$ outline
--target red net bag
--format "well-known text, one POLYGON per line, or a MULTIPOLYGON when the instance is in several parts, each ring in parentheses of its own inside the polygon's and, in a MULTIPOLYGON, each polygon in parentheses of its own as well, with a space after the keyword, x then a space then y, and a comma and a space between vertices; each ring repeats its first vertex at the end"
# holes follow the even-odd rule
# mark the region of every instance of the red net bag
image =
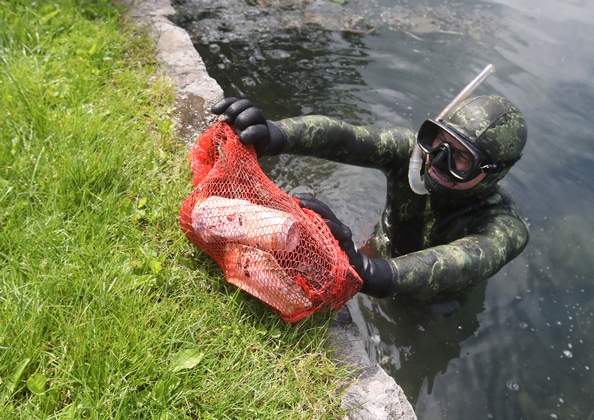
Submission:
POLYGON ((223 270, 226 280, 272 307, 286 321, 291 323, 299 321, 313 313, 327 308, 338 309, 362 287, 362 281, 350 264, 347 257, 320 216, 314 212, 300 207, 298 201, 277 187, 262 171, 253 148, 244 146, 232 128, 226 122, 217 122, 201 135, 190 153, 194 190, 184 202, 180 212, 180 224, 187 237, 214 260, 223 270))

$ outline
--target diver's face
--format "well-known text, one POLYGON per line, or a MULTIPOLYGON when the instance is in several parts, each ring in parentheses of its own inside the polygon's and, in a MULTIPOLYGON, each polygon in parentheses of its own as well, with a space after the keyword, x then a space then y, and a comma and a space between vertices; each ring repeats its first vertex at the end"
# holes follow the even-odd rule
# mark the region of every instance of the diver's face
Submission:
MULTIPOLYGON (((487 173, 481 172, 474 178, 468 181, 462 182, 455 179, 449 172, 447 168, 447 162, 445 157, 439 158, 439 154, 427 155, 426 159, 427 175, 445 188, 456 190, 467 190, 472 188, 479 184, 485 177, 487 173)), ((452 159, 452 163, 456 170, 463 172, 468 170, 472 167, 473 157, 468 151, 447 133, 442 131, 436 137, 433 141, 432 148, 435 149, 445 144, 449 146, 452 159)))

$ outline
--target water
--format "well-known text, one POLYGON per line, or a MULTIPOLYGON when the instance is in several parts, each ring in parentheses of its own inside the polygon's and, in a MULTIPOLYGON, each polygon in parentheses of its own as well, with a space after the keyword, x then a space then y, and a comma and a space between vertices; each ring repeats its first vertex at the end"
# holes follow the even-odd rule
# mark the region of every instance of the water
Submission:
MULTIPOLYGON (((466 292, 458 309, 425 306, 399 299, 377 300, 360 295, 349 304, 355 320, 365 334, 370 355, 395 377, 413 403, 420 419, 492 418, 497 419, 594 419, 594 194, 594 150, 591 132, 594 103, 594 56, 590 51, 594 38, 594 6, 584 0, 561 1, 495 0, 473 2, 466 0, 350 0, 344 7, 329 0, 308 1, 270 0, 179 0, 177 21, 189 30, 211 73, 229 95, 245 94, 254 99, 270 119, 307 114, 325 114, 359 124, 418 127, 425 117, 436 114, 462 86, 491 61, 498 70, 478 91, 506 95, 522 109, 527 119, 529 137, 524 156, 503 182, 530 223, 531 239, 526 251, 489 280, 466 292)), ((385 182, 380 172, 308 158, 283 156, 264 162, 271 175, 285 190, 312 190, 352 227, 359 245, 369 236, 384 206, 385 182)))

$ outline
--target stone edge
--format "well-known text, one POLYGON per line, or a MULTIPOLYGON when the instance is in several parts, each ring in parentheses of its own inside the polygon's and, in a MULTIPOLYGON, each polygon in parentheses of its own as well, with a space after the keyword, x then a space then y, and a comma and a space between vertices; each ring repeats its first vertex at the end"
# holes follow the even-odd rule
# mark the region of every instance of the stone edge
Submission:
POLYGON ((160 64, 159 72, 167 76, 174 84, 176 91, 176 127, 180 136, 187 142, 194 140, 197 133, 203 131, 209 124, 212 116, 208 112, 209 107, 223 98, 223 90, 214 79, 209 76, 203 60, 196 50, 188 33, 170 21, 167 17, 175 14, 175 10, 172 6, 170 0, 114 0, 116 4, 123 6, 125 10, 124 15, 140 26, 147 28, 149 33, 155 41, 157 59, 160 64))
POLYGON ((356 378, 346 388, 341 404, 348 412, 345 418, 351 420, 391 419, 406 420, 417 420, 416 415, 402 388, 378 364, 372 363, 365 348, 365 343, 351 317, 347 306, 337 313, 336 317, 329 331, 329 340, 335 352, 334 357, 336 361, 354 367, 356 371, 356 378))
MULTIPOLYGON (((223 91, 216 81, 208 75, 205 64, 196 50, 188 33, 171 22, 167 17, 176 13, 169 0, 114 0, 126 8, 125 15, 137 24, 148 29, 156 44, 157 58, 161 66, 160 71, 172 80, 176 89, 177 130, 185 141, 191 141, 196 134, 206 128, 209 122, 208 108, 223 97, 223 91)), ((395 382, 379 365, 371 363, 357 329, 351 319, 347 307, 338 313, 329 332, 329 340, 335 351, 336 361, 354 367, 358 377, 346 387, 341 406, 348 412, 346 419, 391 419, 414 420, 416 416, 402 389, 395 382)))

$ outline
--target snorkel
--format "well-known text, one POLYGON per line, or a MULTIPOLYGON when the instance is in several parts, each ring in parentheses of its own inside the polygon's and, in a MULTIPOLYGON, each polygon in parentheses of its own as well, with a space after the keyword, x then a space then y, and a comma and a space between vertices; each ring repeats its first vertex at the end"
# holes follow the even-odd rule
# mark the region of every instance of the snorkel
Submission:
MULTIPOLYGON (((471 94, 487 77, 495 71, 495 68, 493 64, 489 64, 482 70, 480 74, 464 87, 456 97, 437 115, 436 119, 437 121, 442 120, 455 108, 471 94)), ((421 173, 423 163, 422 152, 418 144, 416 144, 410 159, 408 175, 409 184, 413 192, 419 195, 425 195, 429 193, 422 178, 421 173)))

